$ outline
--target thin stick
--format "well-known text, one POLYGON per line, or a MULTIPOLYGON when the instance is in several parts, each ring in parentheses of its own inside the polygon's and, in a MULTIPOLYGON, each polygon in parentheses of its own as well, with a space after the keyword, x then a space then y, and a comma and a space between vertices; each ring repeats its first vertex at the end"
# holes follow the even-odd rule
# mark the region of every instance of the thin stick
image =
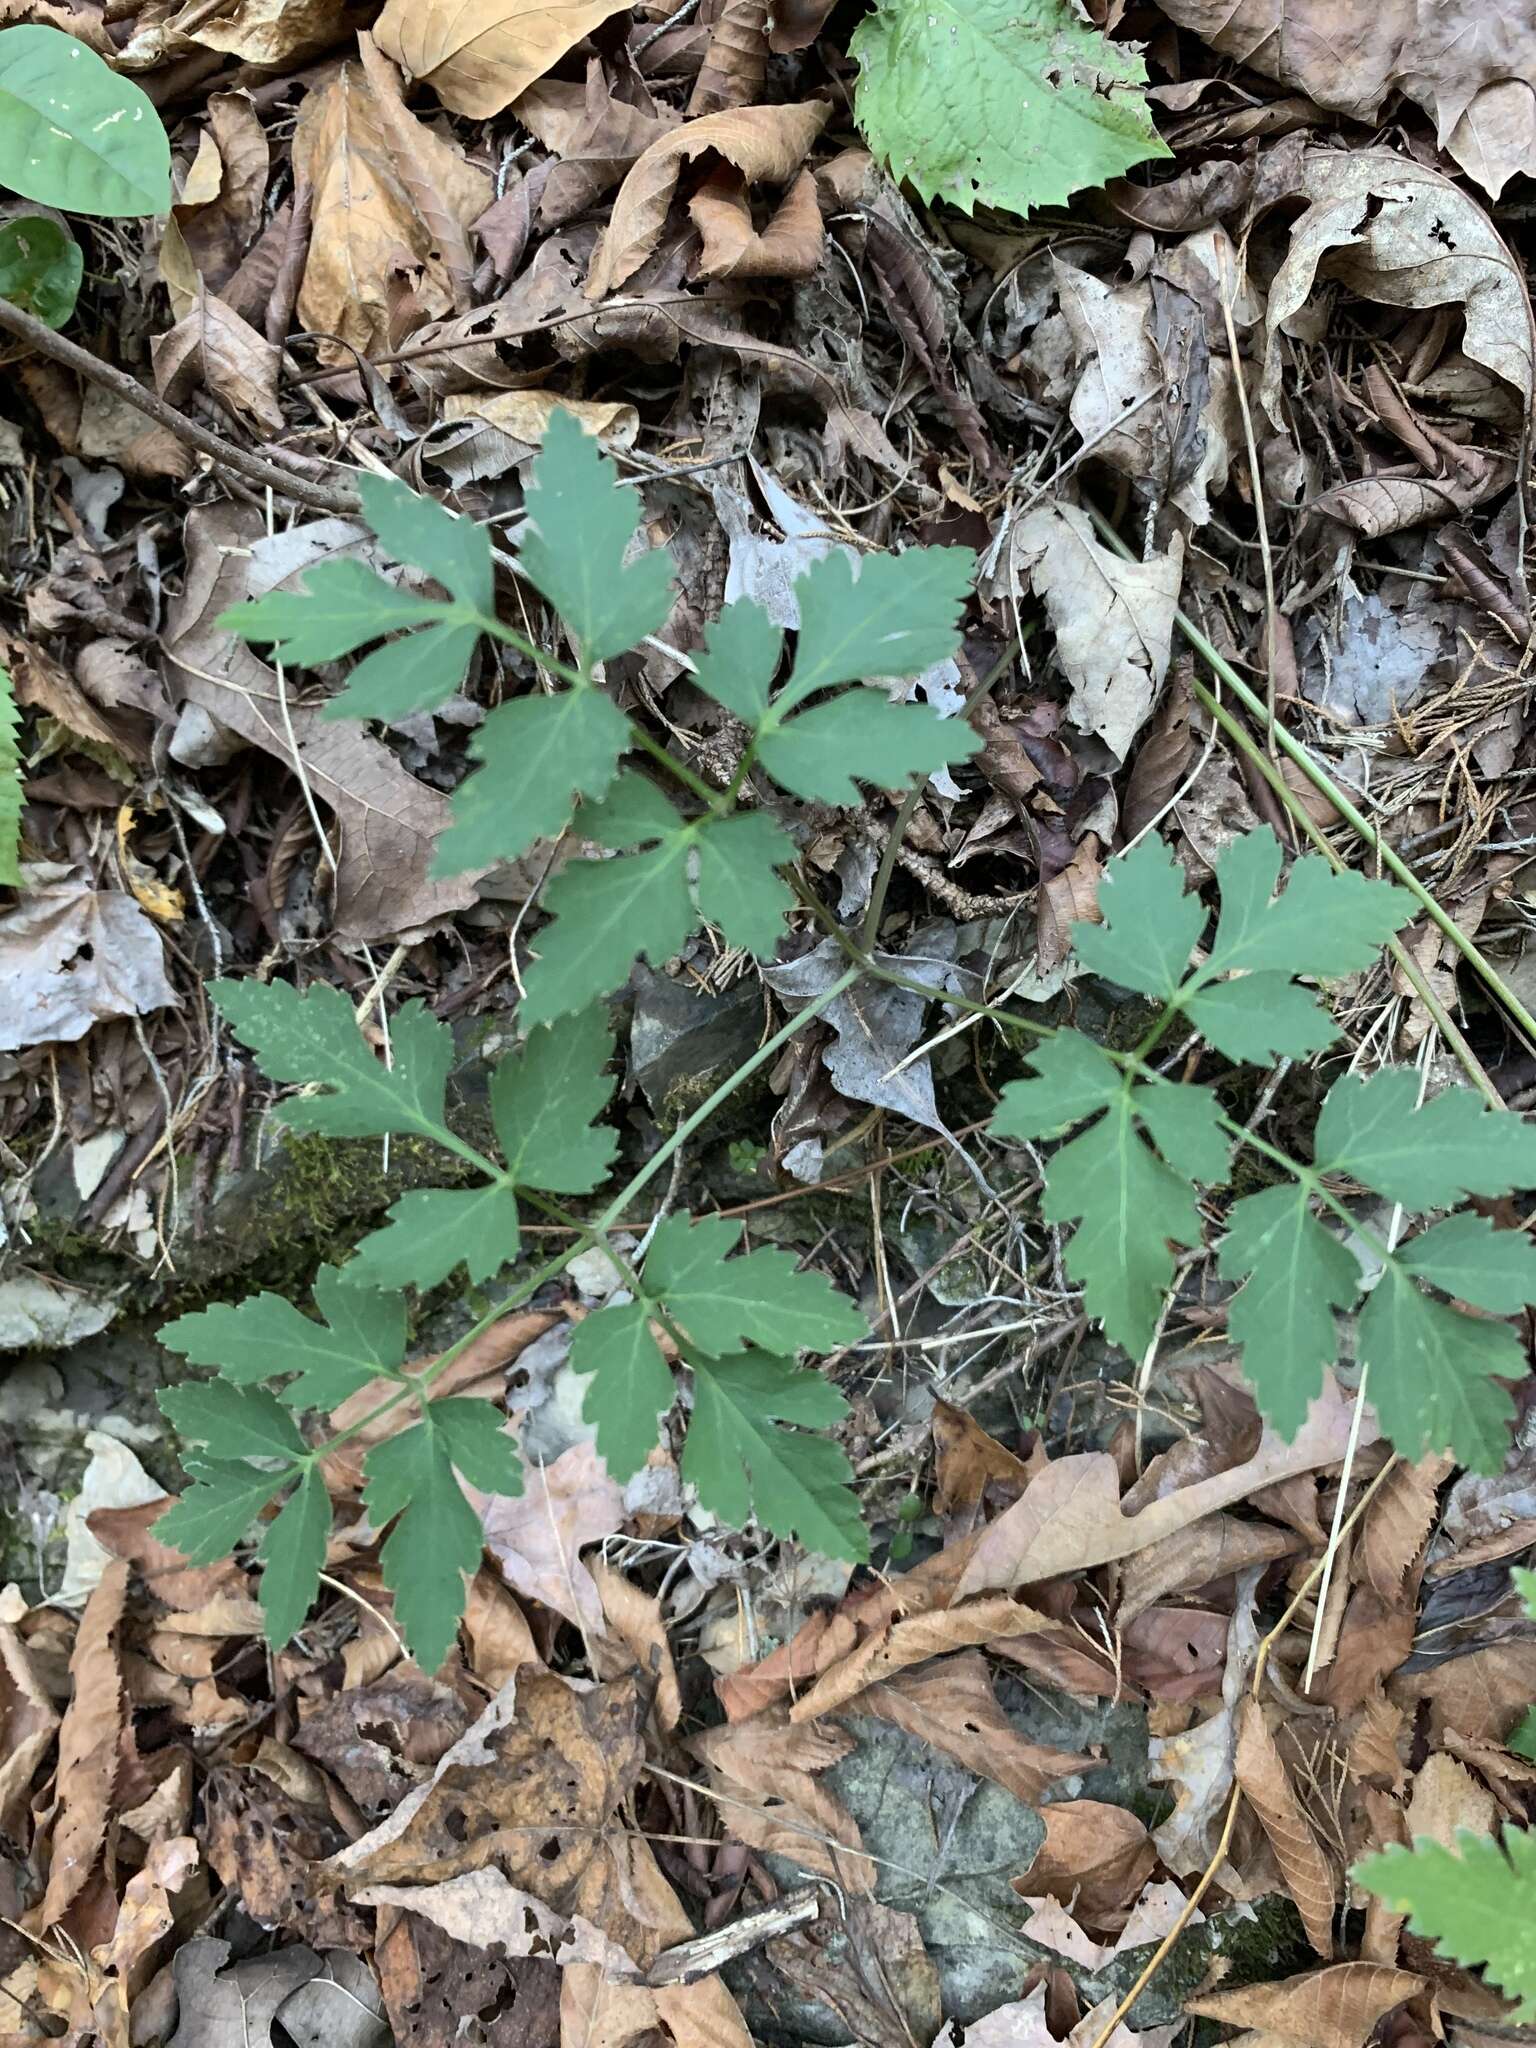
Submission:
POLYGON ((8 301, 0 297, 0 328, 136 408, 183 442, 256 485, 324 513, 355 516, 361 508, 355 492, 309 482, 283 466, 250 453, 196 422, 139 383, 132 375, 101 360, 8 301))

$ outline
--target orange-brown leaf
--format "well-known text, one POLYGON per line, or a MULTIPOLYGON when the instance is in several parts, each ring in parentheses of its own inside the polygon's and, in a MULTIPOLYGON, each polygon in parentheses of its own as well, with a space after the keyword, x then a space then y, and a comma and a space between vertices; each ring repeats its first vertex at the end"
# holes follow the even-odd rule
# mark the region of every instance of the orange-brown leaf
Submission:
POLYGON ((1314 1950, 1326 1961, 1333 1956, 1333 1919, 1338 1897, 1333 1870, 1302 1810, 1261 1706, 1249 1696, 1239 1706, 1235 1768, 1238 1784, 1259 1817, 1314 1950))
POLYGON ((1277 1983, 1250 1986, 1189 1999, 1185 2013, 1273 2034, 1312 2048, 1361 2048, 1382 2016, 1426 1987, 1424 1977, 1371 1963, 1344 1963, 1277 1983))

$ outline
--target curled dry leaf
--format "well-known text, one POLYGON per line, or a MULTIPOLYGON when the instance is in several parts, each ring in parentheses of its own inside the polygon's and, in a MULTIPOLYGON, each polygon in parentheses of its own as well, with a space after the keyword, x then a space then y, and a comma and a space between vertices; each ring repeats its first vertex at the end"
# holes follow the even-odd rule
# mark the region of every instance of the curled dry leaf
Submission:
POLYGON ((663 103, 659 105, 636 77, 628 72, 613 82, 598 57, 591 59, 584 85, 545 79, 520 96, 515 114, 555 156, 538 199, 538 219, 551 228, 573 219, 616 184, 646 149, 678 125, 678 115, 663 103))
POLYGON ((876 1684, 909 1667, 950 1650, 963 1649, 1054 1628, 1049 1618, 1001 1593, 963 1606, 910 1614, 874 1629, 850 1655, 822 1674, 791 1710, 792 1721, 808 1721, 836 1710, 869 1685, 876 1684))
POLYGON ((1436 1517, 1438 1488, 1454 1469, 1454 1460, 1438 1454, 1413 1465, 1401 1461, 1384 1480, 1373 1497, 1364 1517, 1356 1560, 1356 1573, 1384 1600, 1394 1604, 1402 1599, 1408 1573, 1418 1560, 1436 1517))
POLYGON ((44 1929, 56 1924, 85 1886, 104 1844, 118 1764, 119 1744, 124 1722, 124 1702, 116 1639, 128 1591, 129 1569, 124 1560, 110 1560, 85 1606, 70 1659, 71 1695, 60 1726, 56 1794, 59 1808, 40 1923, 44 1929))
POLYGON ((58 1716, 36 1670, 26 1645, 14 1626, 0 1625, 0 1833, 20 1840, 32 1776, 60 1726, 58 1716))
POLYGON ((602 298, 630 278, 657 246, 683 163, 712 150, 735 168, 749 185, 761 181, 784 184, 794 176, 829 116, 830 107, 818 102, 732 109, 696 120, 653 143, 629 171, 613 204, 611 216, 593 260, 585 292, 590 299, 602 298))
POLYGON ((1498 1808, 1491 1794, 1477 1782, 1463 1763, 1444 1753, 1431 1755, 1415 1775, 1406 1818, 1406 1834, 1411 1842, 1425 1836, 1448 1848, 1455 1848, 1458 1833, 1465 1830, 1477 1835, 1491 1834, 1498 1808))
POLYGON ((1093 1768, 1094 1758, 1033 1743, 1018 1733, 996 1700, 983 1656, 975 1652, 947 1657, 925 1669, 908 1671, 856 1694, 842 1710, 850 1714, 870 1714, 906 1730, 976 1774, 1000 1785, 1026 1804, 1037 1805, 1045 1788, 1060 1779, 1093 1768))
POLYGON ((757 278, 802 279, 812 276, 820 264, 824 235, 813 173, 802 169, 764 229, 755 229, 743 180, 729 170, 716 173, 689 201, 690 215, 704 242, 695 274, 702 278, 757 278))
POLYGON ((1259 1985, 1189 1999, 1186 2013, 1219 2020, 1228 2025, 1251 2028, 1297 2048, 1362 2048, 1381 2018, 1394 2007, 1419 1994, 1426 1980, 1412 1973, 1368 1963, 1345 1963, 1273 1984, 1259 1985))
POLYGON ((413 80, 428 82, 444 105, 454 112, 477 119, 493 117, 555 65, 601 22, 622 9, 623 0, 388 0, 372 31, 379 46, 413 80))
POLYGON ((1238 1784, 1259 1817, 1312 1946, 1325 1961, 1333 1957, 1333 1919, 1338 1897, 1333 1871, 1298 1800, 1261 1704, 1249 1696, 1238 1707, 1235 1769, 1238 1784))
POLYGON ((613 1481, 589 1441, 572 1444, 549 1466, 529 1466, 521 1496, 487 1496, 468 1490, 482 1517, 487 1545, 513 1590, 552 1609, 592 1636, 602 1635, 606 1626, 603 1603, 592 1576, 580 1559, 581 1549, 617 1532, 625 1516, 623 1490, 613 1481))
POLYGON ((760 95, 765 80, 769 45, 767 32, 768 0, 724 0, 711 25, 709 45, 689 99, 688 116, 694 119, 730 108, 752 104, 760 95))
POLYGON ((1135 1554, 1123 1567, 1117 1622, 1123 1628, 1156 1602, 1171 1593, 1192 1592, 1234 1572, 1289 1555, 1303 1546, 1295 1533, 1221 1514, 1206 1517, 1135 1554))
POLYGON ((282 353, 222 301, 204 292, 188 314, 151 343, 157 388, 170 403, 183 407, 190 393, 200 388, 223 400, 230 408, 269 435, 281 432, 285 421, 276 393, 282 353))
POLYGON ((945 1519, 967 1513, 978 1519, 989 1488, 1009 1505, 1024 1489, 1031 1475, 1028 1465, 978 1425, 967 1411, 942 1400, 935 1402, 931 1424, 935 1455, 934 1511, 945 1519))
POLYGON ((589 1567, 611 1635, 594 1642, 592 1648, 600 1677, 612 1678, 634 1668, 647 1695, 654 1693, 654 1723, 664 1735, 676 1728, 682 1712, 679 1686, 659 1602, 600 1557, 589 1567))
POLYGON ((1143 1822, 1127 1808, 1087 1799, 1051 1803, 1042 1810, 1046 1838, 1026 1873, 1013 1879, 1013 1889, 1023 1896, 1045 1895, 1070 1908, 1087 1927, 1116 1929, 1123 1924, 1156 1864, 1156 1851, 1143 1822))
POLYGON ((743 1725, 710 1730, 692 1740, 690 1747, 705 1765, 718 1800, 722 1828, 730 1836, 761 1852, 779 1853, 861 1895, 873 1894, 875 1867, 863 1853, 859 1826, 836 1798, 817 1783, 814 1774, 846 1758, 855 1746, 854 1737, 838 1727, 792 1728, 777 1716, 760 1718, 743 1725))
POLYGON ((1458 304, 1465 314, 1464 353, 1518 391, 1528 410, 1533 394, 1532 314, 1520 269, 1487 216, 1471 197, 1442 174, 1390 150, 1337 151, 1313 149, 1305 155, 1298 193, 1309 205, 1292 227, 1289 251, 1271 285, 1266 314, 1262 395, 1265 409, 1278 427, 1282 422, 1281 379, 1285 362, 1278 338, 1298 322, 1326 260, 1326 276, 1379 303, 1418 310, 1458 304))
POLYGON ((631 1958, 586 1918, 558 1913, 532 1894, 514 1887, 499 1870, 489 1866, 435 1884, 366 1886, 354 1895, 360 1905, 387 1906, 418 1913, 455 1939, 483 1949, 496 1945, 508 1956, 541 1956, 560 1964, 590 1962, 612 1979, 621 1982, 638 1974, 631 1958))
POLYGON ((1058 656, 1073 687, 1067 714, 1081 731, 1099 736, 1122 761, 1151 712, 1167 671, 1182 575, 1183 541, 1175 534, 1167 553, 1140 563, 1124 561, 1100 545, 1087 514, 1076 506, 1048 503, 1028 514, 1015 531, 1015 560, 1045 604, 1055 632, 1058 656))

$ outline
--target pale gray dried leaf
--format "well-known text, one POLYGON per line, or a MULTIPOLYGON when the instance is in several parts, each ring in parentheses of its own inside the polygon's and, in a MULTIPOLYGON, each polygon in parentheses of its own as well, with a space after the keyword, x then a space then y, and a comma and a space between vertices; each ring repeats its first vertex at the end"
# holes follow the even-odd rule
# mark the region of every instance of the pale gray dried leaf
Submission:
MULTIPOLYGON (((927 1055, 903 1066, 922 1030, 929 999, 908 990, 862 980, 821 1013, 837 1035, 822 1059, 837 1089, 845 1098, 889 1110, 948 1137, 936 1106, 931 1068, 927 1055)), ((835 941, 826 939, 800 960, 762 969, 774 992, 794 1004, 816 998, 845 970, 845 957, 835 941)), ((941 991, 949 970, 946 961, 933 959, 877 954, 882 962, 941 991)))
POLYGON ((155 926, 127 893, 94 889, 84 877, 67 874, 28 888, 16 906, 0 917, 0 976, 7 994, 0 1016, 0 1050, 78 1040, 100 1020, 145 1014, 180 1003, 166 975, 161 942, 155 926))
POLYGON ((581 1548, 616 1533, 625 1519, 624 1495, 589 1442, 572 1444, 550 1466, 530 1465, 525 1473, 524 1491, 519 1497, 489 1496, 467 1489, 484 1522, 486 1542, 513 1591, 539 1601, 593 1636, 606 1634, 607 1625, 596 1585, 580 1558, 581 1548))
POLYGON ((1296 640, 1304 696, 1344 725, 1390 725, 1396 713, 1408 710, 1426 688, 1444 648, 1440 624, 1431 614, 1397 609, 1384 604, 1378 593, 1350 593, 1345 597, 1336 631, 1328 631, 1315 617, 1304 622, 1296 640))
POLYGON ((1167 672, 1182 575, 1183 539, 1175 533, 1167 553, 1139 563, 1122 560, 1097 542, 1089 516, 1079 507, 1051 502, 1029 513, 1014 532, 1015 560, 1045 603, 1056 638, 1056 653, 1073 687, 1067 714, 1081 731, 1099 736, 1122 761, 1152 711, 1167 672))
POLYGON ((455 1876, 437 1884, 404 1886, 381 1885, 364 1888, 354 1895, 360 1905, 393 1907, 421 1915, 455 1940, 481 1948, 498 1947, 506 1956, 544 1958, 562 1965, 581 1962, 599 1965, 613 1982, 638 1975, 633 1959, 582 1915, 567 1916, 530 1893, 513 1885, 499 1869, 489 1867, 455 1876))
POLYGON ((232 1949, 227 1941, 197 1935, 175 1952, 174 1969, 179 2005, 177 2027, 166 2048, 272 2048, 272 2022, 289 1996, 323 1970, 322 1958, 302 1944, 248 1957, 225 1968, 232 1949))
POLYGON ((381 1995, 372 1973, 363 1959, 337 1949, 325 1953, 322 1970, 289 1994, 277 2011, 276 2021, 297 2048, 388 2048, 392 2038, 383 2015, 381 1995))
POLYGON ((105 1328, 117 1315, 117 1304, 63 1284, 38 1273, 19 1270, 0 1282, 0 1351, 37 1350, 63 1351, 105 1328))

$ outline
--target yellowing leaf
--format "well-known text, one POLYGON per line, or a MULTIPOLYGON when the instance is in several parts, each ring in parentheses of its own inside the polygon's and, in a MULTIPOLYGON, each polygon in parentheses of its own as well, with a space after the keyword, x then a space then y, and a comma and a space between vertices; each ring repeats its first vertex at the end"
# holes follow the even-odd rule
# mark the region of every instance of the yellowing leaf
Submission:
POLYGON ((413 78, 429 83, 445 106, 460 114, 484 120, 502 111, 516 96, 541 77, 604 20, 623 7, 608 0, 467 0, 389 0, 373 29, 379 47, 413 78))

